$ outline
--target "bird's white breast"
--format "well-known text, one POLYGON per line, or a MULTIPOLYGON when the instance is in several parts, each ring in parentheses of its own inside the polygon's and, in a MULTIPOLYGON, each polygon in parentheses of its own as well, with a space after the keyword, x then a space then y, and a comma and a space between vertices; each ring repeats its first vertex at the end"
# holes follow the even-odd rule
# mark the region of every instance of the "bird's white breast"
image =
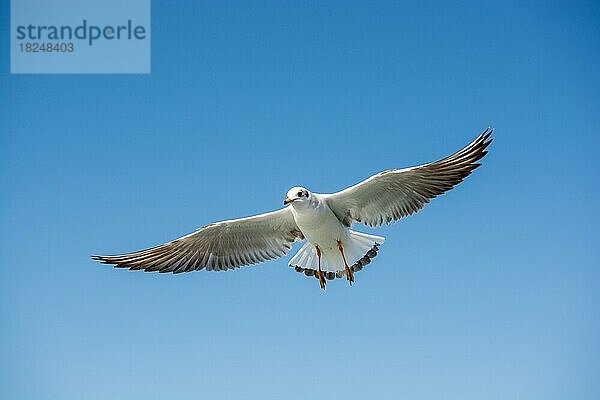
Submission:
POLYGON ((323 200, 316 198, 312 205, 297 207, 292 207, 294 218, 296 223, 308 241, 322 249, 330 249, 337 248, 337 241, 345 238, 347 234, 346 230, 335 215, 323 200))

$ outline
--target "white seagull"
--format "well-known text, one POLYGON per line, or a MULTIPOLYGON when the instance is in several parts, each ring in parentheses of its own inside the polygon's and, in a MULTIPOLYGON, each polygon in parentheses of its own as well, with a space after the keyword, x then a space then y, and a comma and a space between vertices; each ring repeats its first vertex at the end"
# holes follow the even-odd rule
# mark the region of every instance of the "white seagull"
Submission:
POLYGON ((275 211, 250 217, 219 222, 205 226, 190 234, 153 248, 126 254, 107 256, 91 256, 96 260, 123 269, 179 273, 205 269, 209 271, 223 271, 278 258, 287 254, 295 241, 306 241, 289 263, 297 271, 317 278, 322 289, 326 288, 326 281, 345 276, 351 286, 354 281, 354 272, 359 271, 377 255, 378 247, 384 242, 384 238, 351 230, 352 222, 360 222, 370 227, 383 225, 415 213, 433 198, 453 188, 481 164, 477 163, 487 153, 486 149, 491 142, 492 128, 487 128, 473 142, 454 154, 438 161, 409 168, 388 170, 377 174, 345 190, 331 194, 314 193, 303 187, 295 187, 289 190, 284 203, 288 207, 275 211))

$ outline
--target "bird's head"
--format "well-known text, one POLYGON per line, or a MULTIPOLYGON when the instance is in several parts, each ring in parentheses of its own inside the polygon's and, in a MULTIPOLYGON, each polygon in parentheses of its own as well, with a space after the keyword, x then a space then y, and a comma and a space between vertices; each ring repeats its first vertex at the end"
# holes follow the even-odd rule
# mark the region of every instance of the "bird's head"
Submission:
POLYGON ((311 192, 307 189, 303 187, 292 187, 287 193, 287 197, 284 201, 284 206, 291 203, 296 204, 305 204, 310 200, 311 196, 311 192))

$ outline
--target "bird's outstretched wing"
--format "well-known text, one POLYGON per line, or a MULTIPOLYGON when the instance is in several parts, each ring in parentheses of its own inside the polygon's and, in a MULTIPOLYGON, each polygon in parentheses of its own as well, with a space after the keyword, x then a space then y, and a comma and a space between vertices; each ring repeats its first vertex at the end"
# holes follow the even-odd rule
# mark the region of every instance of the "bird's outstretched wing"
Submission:
POLYGON ((470 144, 456 153, 441 160, 427 164, 403 169, 385 171, 371 177, 358 184, 337 193, 324 195, 328 205, 344 225, 349 226, 355 221, 363 223, 368 226, 373 227, 386 224, 412 214, 418 211, 433 198, 451 189, 461 181, 481 164, 475 163, 487 154, 486 148, 494 138, 490 137, 493 132, 493 128, 487 128, 470 144))
POLYGON ((140 270, 178 273, 204 269, 209 270, 225 270, 282 257, 289 251, 294 241, 304 239, 294 220, 291 210, 288 207, 280 210, 251 217, 224 221, 208 225, 195 232, 154 248, 126 254, 109 256, 92 256, 92 258, 107 264, 113 264, 119 268, 128 268, 132 270, 140 270))

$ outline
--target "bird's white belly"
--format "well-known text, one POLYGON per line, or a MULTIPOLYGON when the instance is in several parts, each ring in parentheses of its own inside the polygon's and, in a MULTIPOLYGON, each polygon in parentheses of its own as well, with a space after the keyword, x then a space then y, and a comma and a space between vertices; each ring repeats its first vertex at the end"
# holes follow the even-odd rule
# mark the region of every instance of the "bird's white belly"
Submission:
POLYGON ((337 249, 338 240, 343 241, 347 237, 347 232, 335 215, 328 207, 322 205, 318 207, 300 211, 294 210, 294 216, 296 223, 304 235, 307 241, 318 247, 322 250, 337 249))

